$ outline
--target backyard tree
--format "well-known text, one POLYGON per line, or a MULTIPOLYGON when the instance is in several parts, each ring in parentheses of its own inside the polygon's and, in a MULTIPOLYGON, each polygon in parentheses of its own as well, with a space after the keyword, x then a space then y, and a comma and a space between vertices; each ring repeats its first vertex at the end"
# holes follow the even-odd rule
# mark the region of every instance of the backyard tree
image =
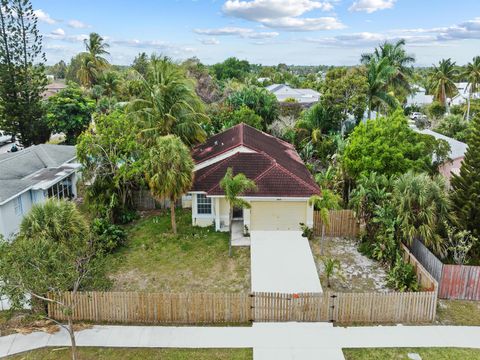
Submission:
POLYGON ((172 231, 175 235, 177 231, 175 216, 175 204, 178 199, 190 189, 193 181, 193 177, 194 163, 189 150, 178 137, 171 135, 160 137, 156 141, 150 148, 145 163, 145 176, 152 194, 156 199, 161 201, 166 198, 170 200, 171 220, 172 231))
POLYGON ((253 86, 245 86, 229 95, 226 101, 226 103, 235 109, 239 109, 243 106, 247 106, 263 119, 262 126, 264 131, 266 131, 269 125, 273 123, 278 118, 279 112, 279 105, 275 95, 274 95, 264 88, 253 86))
MULTIPOLYGON (((471 121, 471 132, 468 138, 468 148, 460 170, 460 175, 454 175, 451 181, 453 192, 452 196, 453 206, 458 220, 458 224, 461 229, 470 231, 476 239, 480 239, 480 208, 478 205, 480 194, 480 115, 478 115, 471 121)), ((476 241, 473 250, 478 257, 480 254, 480 242, 476 241)))
POLYGON ((205 114, 203 103, 195 92, 193 81, 186 76, 184 70, 166 57, 151 57, 150 64, 150 69, 146 76, 137 75, 140 82, 142 91, 139 97, 130 103, 128 109, 132 116, 140 121, 142 125, 142 133, 145 140, 148 144, 155 143, 155 137, 173 134, 181 138, 184 143, 192 145, 205 140, 206 134, 201 124, 209 119, 205 114))
POLYGON ((37 17, 30 1, 26 0, 3 0, 0 6, 0 97, 1 101, 0 112, 0 128, 14 136, 18 134, 20 142, 25 146, 42 143, 49 139, 50 133, 43 119, 42 100, 41 96, 47 83, 44 69, 45 55, 42 51, 42 38, 37 27, 37 17))
POLYGON ((433 148, 422 141, 420 136, 410 128, 402 111, 398 110, 391 116, 368 121, 357 126, 351 134, 343 156, 343 163, 348 174, 354 179, 358 179, 360 175, 375 172, 386 175, 392 175, 404 173, 410 169, 425 170, 431 168, 433 148))
POLYGON ((56 322, 68 331, 71 340, 72 350, 72 359, 77 359, 75 338, 72 317, 76 303, 63 301, 62 293, 70 290, 74 296, 87 283, 91 280, 96 270, 96 265, 94 259, 94 242, 90 234, 86 223, 74 203, 63 200, 61 201, 52 199, 43 204, 34 205, 31 212, 26 216, 22 222, 19 236, 11 242, 4 241, 0 242, 0 293, 10 298, 15 308, 21 308, 22 303, 29 297, 33 306, 41 304, 52 303, 59 307, 67 318, 67 325, 56 322))
POLYGON ((379 110, 387 108, 395 108, 398 106, 398 102, 394 95, 389 92, 388 87, 397 73, 397 71, 395 67, 391 65, 388 58, 384 58, 378 59, 372 58, 367 65, 367 71, 366 75, 367 79, 367 93, 368 115, 368 119, 371 119, 371 114, 373 110, 379 111, 379 110))
POLYGON ((439 233, 440 226, 449 219, 449 215, 451 208, 451 203, 446 188, 445 180, 440 176, 429 177, 426 173, 416 174, 410 171, 400 177, 393 183, 393 200, 398 216, 398 223, 399 229, 404 241, 408 243, 412 242, 414 238, 421 237, 426 246, 433 248, 439 255, 444 255, 444 241, 439 233))
POLYGON ((146 150, 138 140, 138 124, 122 111, 118 110, 109 114, 96 116, 95 123, 90 126, 89 130, 82 133, 79 137, 77 143, 77 156, 82 166, 82 178, 90 184, 85 190, 86 202, 96 215, 114 222, 119 222, 123 213, 130 209, 132 191, 141 181, 143 172, 141 159, 146 150))
POLYGON ((309 204, 314 206, 314 208, 320 211, 320 215, 322 222, 322 232, 320 246, 320 253, 323 254, 323 248, 325 229, 328 229, 330 225, 329 220, 329 210, 336 210, 340 208, 340 196, 336 194, 332 191, 328 189, 322 189, 321 195, 313 195, 309 200, 309 204))
POLYGON ((250 208, 250 204, 246 201, 238 197, 248 191, 253 191, 256 189, 256 185, 254 181, 246 177, 243 173, 239 173, 234 176, 232 168, 228 168, 225 175, 221 181, 220 185, 224 192, 226 200, 228 201, 230 207, 229 214, 229 230, 230 234, 229 241, 229 257, 232 253, 232 246, 231 241, 232 229, 233 213, 234 207, 250 208))
POLYGON ((48 125, 53 131, 66 133, 66 143, 74 145, 78 137, 83 131, 87 129, 90 122, 92 114, 95 109, 95 101, 89 98, 80 87, 72 84, 50 97, 47 102, 47 112, 46 117, 48 125))
POLYGON ((466 117, 467 121, 470 120, 470 107, 471 99, 473 94, 477 93, 480 86, 480 55, 473 58, 472 62, 468 63, 465 70, 462 74, 462 76, 466 77, 468 82, 468 87, 469 85, 468 92, 469 90, 467 105, 467 112, 466 117))

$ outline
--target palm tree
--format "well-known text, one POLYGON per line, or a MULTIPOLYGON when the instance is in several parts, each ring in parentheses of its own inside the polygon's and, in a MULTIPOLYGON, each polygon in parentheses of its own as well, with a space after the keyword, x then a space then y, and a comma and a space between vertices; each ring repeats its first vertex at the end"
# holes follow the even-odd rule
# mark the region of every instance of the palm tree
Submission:
POLYGON ((467 79, 469 89, 467 111, 467 116, 466 114, 467 122, 470 118, 470 103, 472 94, 473 94, 479 91, 480 83, 480 56, 474 57, 472 62, 468 63, 465 70, 461 75, 467 79))
POLYGON ((449 219, 449 215, 451 204, 446 187, 445 181, 441 176, 437 176, 430 178, 426 173, 416 174, 411 171, 399 177, 394 183, 393 190, 393 202, 397 210, 399 227, 401 233, 404 241, 411 243, 414 238, 421 237, 427 246, 431 247, 439 254, 443 254, 443 239, 438 235, 439 224, 442 224, 449 219))
POLYGON ((85 48, 86 46, 86 52, 82 54, 81 66, 77 72, 77 76, 83 86, 90 87, 95 84, 102 70, 106 68, 109 64, 107 60, 101 55, 107 55, 110 53, 106 50, 109 46, 99 34, 95 33, 90 33, 89 38, 84 40, 85 48))
POLYGON ((328 133, 326 128, 331 121, 331 119, 326 108, 319 103, 317 103, 311 108, 303 112, 302 116, 295 124, 295 129, 300 137, 302 142, 306 143, 310 142, 314 144, 321 142, 322 138, 322 133, 328 133))
POLYGON ((118 73, 113 71, 108 71, 102 74, 101 83, 103 87, 106 96, 110 97, 114 95, 118 90, 122 81, 119 78, 118 73))
POLYGON ((372 110, 375 109, 378 111, 381 105, 395 108, 398 106, 398 102, 394 95, 388 91, 388 86, 397 73, 396 68, 390 64, 390 60, 387 58, 383 58, 379 60, 372 58, 367 66, 367 85, 368 117, 370 120, 372 110))
POLYGON ((339 209, 340 197, 332 191, 328 189, 322 189, 321 196, 313 195, 309 200, 309 204, 314 206, 314 208, 320 211, 320 217, 322 221, 322 232, 320 246, 320 253, 323 254, 323 245, 324 241, 325 229, 329 229, 329 211, 339 209))
POLYGON ((232 231, 233 213, 234 207, 251 208, 250 203, 238 197, 248 191, 253 191, 256 189, 256 185, 254 181, 246 177, 243 173, 239 173, 234 176, 232 168, 228 168, 225 175, 221 181, 220 180, 220 185, 224 192, 226 200, 228 201, 230 207, 229 212, 229 230, 230 234, 229 247, 229 256, 231 256, 232 247, 231 240, 232 231))
POLYGON ((339 274, 341 270, 341 264, 339 260, 338 259, 328 258, 323 258, 322 261, 324 265, 324 272, 327 279, 327 287, 330 288, 331 284, 330 280, 333 275, 334 275, 336 271, 338 275, 339 274))
POLYGON ((458 76, 458 71, 456 67, 454 62, 450 59, 442 59, 438 65, 433 65, 433 68, 428 76, 430 92, 434 95, 435 99, 440 102, 443 106, 447 106, 447 98, 451 98, 456 95, 458 91, 456 86, 454 82, 458 76))
POLYGON ((66 241, 72 238, 82 236, 88 232, 88 226, 85 220, 78 210, 76 206, 73 202, 54 199, 52 198, 41 204, 35 205, 23 219, 20 226, 20 236, 28 238, 46 238, 51 239, 56 242, 66 241))
POLYGON ((178 137, 171 135, 156 138, 156 142, 152 144, 149 150, 147 159, 145 161, 145 176, 153 197, 160 201, 166 198, 170 200, 171 223, 173 234, 177 233, 175 214, 175 204, 178 199, 190 189, 193 181, 193 177, 194 163, 189 150, 178 137))
POLYGON ((90 55, 93 60, 99 65, 105 67, 109 64, 107 60, 100 55, 109 55, 109 52, 106 50, 109 48, 109 44, 105 43, 103 38, 97 33, 90 33, 89 38, 84 40, 84 45, 85 43, 86 50, 90 55))
POLYGON ((201 122, 208 119, 204 112, 203 104, 195 93, 193 81, 187 77, 182 69, 166 57, 152 57, 150 72, 145 77, 137 73, 138 78, 142 85, 143 94, 129 104, 129 112, 144 124, 143 132, 147 142, 152 142, 158 136, 163 136, 169 134, 174 134, 181 138, 186 144, 191 145, 206 140, 206 133, 201 126, 201 122))
POLYGON ((369 54, 362 54, 361 59, 362 64, 368 65, 372 59, 376 60, 377 62, 385 58, 387 58, 390 65, 395 68, 395 73, 391 80, 391 84, 395 92, 405 93, 407 94, 411 92, 409 80, 413 75, 413 65, 415 61, 415 57, 406 53, 405 47, 405 39, 401 39, 394 43, 386 41, 377 48, 375 48, 374 52, 369 54))

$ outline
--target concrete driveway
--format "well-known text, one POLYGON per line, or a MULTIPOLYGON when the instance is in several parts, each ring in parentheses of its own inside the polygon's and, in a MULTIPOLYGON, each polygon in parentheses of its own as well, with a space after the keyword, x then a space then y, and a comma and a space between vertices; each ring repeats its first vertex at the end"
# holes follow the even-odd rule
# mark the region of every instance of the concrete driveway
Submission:
POLYGON ((306 292, 323 292, 317 272, 313 256, 307 239, 301 236, 301 232, 297 231, 252 231, 250 235, 251 237, 251 271, 252 291, 259 292, 297 293, 306 292))

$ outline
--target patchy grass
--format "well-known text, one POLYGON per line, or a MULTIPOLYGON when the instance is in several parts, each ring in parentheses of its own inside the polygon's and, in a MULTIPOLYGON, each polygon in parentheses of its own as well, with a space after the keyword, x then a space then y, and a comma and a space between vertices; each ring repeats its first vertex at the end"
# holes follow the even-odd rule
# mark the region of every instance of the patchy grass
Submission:
POLYGON ((169 213, 155 212, 147 214, 142 218, 127 228, 128 234, 127 244, 114 254, 107 257, 107 263, 110 269, 109 276, 113 281, 112 291, 185 292, 248 292, 250 288, 250 255, 249 248, 234 248, 232 258, 228 257, 228 233, 215 232, 212 228, 200 228, 191 226, 191 211, 177 210, 177 217, 178 236, 174 236, 170 231, 170 220, 169 213))
MULTIPOLYGON (((116 359, 129 360, 144 359, 179 360, 190 360, 188 359, 209 360, 213 359, 220 360, 249 360, 253 358, 253 353, 251 349, 137 349, 115 348, 82 348, 79 348, 78 360, 105 360, 116 359)), ((8 358, 19 360, 64 360, 71 359, 71 354, 69 348, 47 348, 45 349, 37 350, 10 357, 8 358)))
POLYGON ((480 302, 476 301, 448 300, 439 300, 437 304, 437 312, 436 323, 443 325, 455 325, 476 326, 480 326, 480 302))
POLYGON ((378 348, 374 349, 344 349, 345 360, 409 360, 408 354, 419 354, 422 360, 450 360, 454 359, 471 360, 480 360, 480 349, 475 349, 433 348, 378 348))
POLYGON ((326 238, 323 245, 324 254, 321 254, 320 247, 320 239, 317 238, 309 242, 314 255, 317 268, 323 289, 327 289, 327 284, 322 257, 329 257, 339 260, 341 264, 341 275, 331 277, 331 290, 339 292, 382 292, 393 291, 387 287, 386 282, 387 273, 385 268, 379 263, 361 254, 357 248, 357 242, 355 239, 341 238, 326 238))

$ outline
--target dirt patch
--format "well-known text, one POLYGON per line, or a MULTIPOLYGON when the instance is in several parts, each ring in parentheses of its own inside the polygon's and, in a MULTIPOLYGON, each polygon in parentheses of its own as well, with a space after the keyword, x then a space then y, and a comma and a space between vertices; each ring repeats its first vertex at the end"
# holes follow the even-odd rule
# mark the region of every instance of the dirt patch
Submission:
POLYGON ((393 290, 388 288, 386 283, 387 277, 386 269, 379 263, 361 254, 357 249, 357 242, 355 239, 343 238, 329 238, 325 240, 323 248, 325 253, 320 255, 320 239, 312 240, 310 243, 314 256, 322 286, 326 291, 327 283, 322 258, 328 257, 339 260, 341 265, 340 275, 334 275, 331 279, 331 290, 341 292, 388 292, 393 290))

